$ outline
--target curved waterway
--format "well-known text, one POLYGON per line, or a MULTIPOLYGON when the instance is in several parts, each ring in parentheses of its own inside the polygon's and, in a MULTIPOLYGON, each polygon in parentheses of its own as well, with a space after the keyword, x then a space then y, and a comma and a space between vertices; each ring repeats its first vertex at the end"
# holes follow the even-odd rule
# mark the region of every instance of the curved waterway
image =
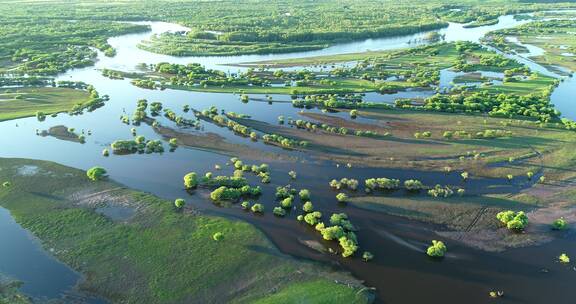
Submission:
MULTIPOLYGON (((371 263, 364 263, 359 258, 347 259, 317 252, 302 244, 303 240, 321 240, 316 232, 294 220, 296 211, 281 219, 268 214, 262 217, 255 217, 236 208, 218 208, 201 195, 188 196, 181 188, 182 176, 190 171, 204 172, 213 170, 214 164, 224 165, 230 156, 202 150, 179 148, 173 152, 102 157, 101 150, 115 140, 132 138, 130 128, 135 127, 138 133, 150 139, 160 138, 149 125, 129 126, 120 122, 119 115, 133 113, 138 99, 144 98, 150 101, 159 101, 179 114, 191 117, 191 113, 182 113, 182 106, 186 104, 198 110, 214 105, 221 109, 251 115, 254 119, 274 124, 278 115, 297 118, 299 110, 292 107, 287 96, 272 95, 274 103, 258 102, 263 96, 252 95, 253 100, 247 104, 240 103, 238 95, 170 90, 158 91, 142 89, 131 85, 128 80, 112 80, 101 76, 99 69, 105 68, 132 71, 138 63, 172 62, 185 64, 197 62, 209 67, 233 72, 240 68, 224 66, 226 64, 380 50, 400 49, 424 44, 426 33, 398 37, 375 39, 336 45, 322 50, 287 54, 235 56, 227 57, 175 57, 150 53, 137 48, 137 44, 152 34, 188 30, 182 26, 160 22, 140 22, 151 26, 151 32, 126 35, 109 39, 109 43, 117 49, 117 56, 110 58, 99 53, 99 61, 92 67, 71 70, 59 76, 59 80, 83 81, 94 85, 100 94, 107 94, 111 98, 103 108, 80 116, 59 115, 40 123, 34 118, 19 119, 0 123, 0 157, 15 157, 47 160, 82 169, 98 165, 106 167, 111 178, 130 187, 153 193, 167 199, 184 197, 206 213, 241 218, 259 227, 282 251, 298 257, 338 264, 377 290, 378 301, 388 303, 417 303, 442 301, 449 303, 487 303, 491 301, 487 295, 490 290, 505 290, 508 296, 501 302, 516 303, 545 303, 553 294, 555 302, 568 303, 573 299, 572 285, 574 272, 554 262, 561 250, 576 250, 574 243, 561 239, 543 246, 512 250, 497 254, 472 249, 455 241, 449 242, 450 257, 439 262, 426 258, 423 252, 430 239, 438 238, 435 231, 442 228, 358 208, 333 204, 335 193, 326 186, 332 178, 353 177, 359 179, 383 176, 402 179, 417 178, 428 184, 438 183, 456 185, 461 183, 457 173, 449 174, 411 170, 336 167, 333 163, 314 160, 299 152, 284 152, 296 161, 270 160, 273 185, 266 187, 260 200, 269 212, 275 204, 273 198, 275 185, 291 184, 296 188, 311 189, 315 206, 325 214, 345 211, 357 227, 361 249, 374 253, 376 257, 371 263), (91 133, 82 144, 36 135, 36 130, 44 130, 57 125, 63 125, 91 133), (298 179, 292 182, 285 173, 290 170, 298 171, 298 179), (550 270, 545 275, 539 271, 544 268, 550 270)), ((61 277, 57 280, 34 279, 24 273, 29 264, 23 260, 0 259, 0 271, 13 267, 9 274, 25 282, 23 291, 34 296, 56 298, 74 286, 79 276, 50 257, 49 253, 40 250, 37 242, 22 232, 13 236, 20 240, 29 239, 32 243, 14 246, 15 252, 37 250, 45 256, 48 264, 65 268, 37 270, 48 277, 61 277)), ((497 25, 466 29, 460 24, 452 23, 441 31, 447 41, 466 40, 476 42, 489 31, 517 26, 527 22, 514 20, 512 16, 501 16, 497 25)), ((469 194, 492 192, 514 192, 531 184, 519 177, 511 184, 502 180, 472 179, 467 186, 469 194)), ((229 142, 245 144, 270 153, 281 152, 279 148, 251 142, 235 135, 227 129, 203 122, 203 132, 217 133, 229 142)), ((576 110, 570 111, 570 93, 576 92, 574 78, 562 83, 552 96, 554 102, 569 118, 576 118, 576 110)), ((16 225, 5 212, 0 212, 2 225, 16 225)), ((0 237, 7 237, 16 227, 0 230, 0 237)), ((534 70, 544 69, 528 59, 518 56, 529 62, 534 70)), ((173 126, 164 117, 158 117, 162 125, 173 126)), ((226 166, 222 173, 231 174, 230 168, 226 166)), ((373 94, 370 99, 383 95, 373 94)))

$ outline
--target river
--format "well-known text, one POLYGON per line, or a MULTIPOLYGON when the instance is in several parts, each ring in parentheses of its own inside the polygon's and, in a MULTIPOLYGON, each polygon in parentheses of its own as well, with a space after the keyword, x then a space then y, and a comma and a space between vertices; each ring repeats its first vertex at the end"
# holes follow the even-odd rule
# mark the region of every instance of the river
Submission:
MULTIPOLYGON (((297 162, 271 162, 273 183, 282 184, 293 183, 294 187, 311 189, 316 206, 324 212, 347 212, 359 230, 361 248, 375 253, 376 259, 370 263, 361 262, 359 258, 348 260, 321 254, 301 244, 298 239, 319 239, 316 233, 292 220, 275 218, 271 215, 254 217, 235 208, 219 208, 199 196, 187 197, 181 186, 182 176, 190 171, 203 172, 212 170, 215 164, 224 164, 230 157, 208 151, 180 148, 171 153, 102 157, 100 152, 114 140, 131 138, 130 126, 120 123, 119 116, 123 113, 133 114, 138 99, 145 98, 149 101, 161 101, 180 115, 184 104, 199 110, 215 105, 220 109, 251 115, 255 119, 275 124, 277 115, 297 117, 299 110, 292 107, 287 96, 273 95, 274 103, 256 102, 240 103, 238 95, 170 90, 158 91, 142 89, 131 85, 128 80, 112 80, 102 76, 99 70, 103 68, 132 71, 138 63, 156 63, 161 62, 184 63, 198 62, 209 68, 223 69, 232 72, 242 68, 230 67, 225 64, 381 50, 400 49, 424 44, 425 33, 340 44, 321 50, 300 53, 219 57, 177 57, 155 54, 138 49, 136 45, 151 35, 169 31, 186 31, 186 27, 162 22, 138 22, 150 25, 151 32, 126 35, 109 39, 109 43, 117 50, 117 56, 109 58, 99 52, 96 66, 71 70, 58 76, 59 80, 83 81, 94 85, 100 94, 110 95, 110 101, 97 111, 79 116, 59 115, 40 123, 35 117, 0 122, 0 133, 10 135, 0 137, 0 157, 15 157, 48 160, 84 170, 97 165, 105 167, 112 179, 133 188, 153 193, 167 199, 186 197, 206 212, 245 219, 263 230, 281 250, 297 257, 338 263, 371 286, 377 287, 379 301, 389 303, 415 303, 443 301, 449 303, 488 303, 487 291, 500 288, 513 295, 502 300, 509 303, 545 303, 551 294, 560 295, 556 302, 570 303, 574 294, 570 295, 573 272, 563 271, 554 260, 559 248, 576 249, 573 242, 559 240, 544 246, 510 250, 500 254, 488 253, 470 248, 456 242, 450 244, 451 257, 439 263, 426 258, 423 251, 430 239, 437 237, 434 231, 436 227, 361 209, 330 204, 335 194, 326 187, 331 178, 384 176, 404 179, 416 177, 426 183, 459 183, 458 173, 447 175, 422 171, 337 167, 332 163, 313 160, 299 152, 290 152, 297 162), (84 145, 36 135, 36 130, 44 130, 56 124, 92 132, 84 145), (299 179, 291 183, 286 173, 290 170, 298 171, 299 179), (551 269, 549 274, 540 274, 542 268, 551 269)), ((29 265, 25 260, 0 259, 0 270, 24 282, 23 291, 33 296, 55 298, 72 290, 80 276, 53 259, 47 251, 42 251, 36 240, 18 229, 6 212, 1 211, 0 222, 12 228, 0 230, 0 239, 16 238, 12 251, 17 252, 41 252, 39 275, 31 276, 25 274, 29 265), (45 277, 61 277, 48 283, 45 277)), ((489 31, 513 27, 530 21, 517 21, 511 16, 501 16, 497 25, 466 29, 460 24, 452 23, 440 31, 447 41, 466 40, 476 42, 489 31)), ((570 104, 576 85, 574 78, 568 78, 553 92, 552 101, 568 118, 576 119, 576 108, 570 104)), ((231 142, 249 144, 226 129, 205 123, 205 132, 216 132, 231 142)), ((471 183, 481 192, 491 183, 508 184, 501 180, 472 179, 471 183)), ((521 60, 536 71, 551 73, 523 55, 505 55, 521 60)), ((138 134, 151 139, 159 137, 149 126, 136 126, 138 134)), ((262 199, 268 211, 272 209, 273 192, 266 191, 262 199)), ((279 149, 259 143, 248 143, 262 150, 273 152, 279 149)), ((390 96, 375 94, 368 96, 385 102, 394 101, 390 96)), ((519 189, 528 185, 526 181, 520 180, 508 186, 519 189)), ((420 92, 409 92, 396 95, 409 94, 419 96, 420 92)), ((168 125, 168 121, 161 117, 159 122, 168 125)))

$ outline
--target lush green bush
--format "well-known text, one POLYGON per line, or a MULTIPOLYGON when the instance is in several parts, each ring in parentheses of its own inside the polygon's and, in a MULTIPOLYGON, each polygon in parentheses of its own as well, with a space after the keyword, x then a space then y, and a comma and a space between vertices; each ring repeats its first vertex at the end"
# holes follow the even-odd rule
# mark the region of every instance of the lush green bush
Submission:
POLYGON ((348 196, 344 193, 339 193, 336 195, 336 199, 339 201, 337 202, 346 202, 348 198, 348 196))
POLYGON ((186 189, 195 189, 198 185, 197 175, 195 172, 191 172, 187 174, 186 174, 183 179, 184 179, 184 185, 186 189))
POLYGON ((502 223, 509 229, 518 231, 522 230, 527 226, 528 222, 528 218, 523 211, 516 212, 509 210, 507 211, 503 211, 498 213, 496 217, 502 223))
POLYGON ((442 241, 432 240, 432 245, 428 248, 426 252, 428 256, 435 257, 443 257, 447 251, 447 247, 445 245, 442 241))
POLYGON ((213 234, 212 238, 216 241, 220 241, 224 239, 224 234, 221 232, 217 232, 213 234))
POLYGON ((263 213, 264 211, 264 206, 262 204, 258 203, 254 204, 251 208, 252 212, 257 213, 263 213))
POLYGON ((286 212, 284 208, 282 207, 274 207, 273 212, 274 215, 282 217, 286 215, 286 212))
POLYGON ((559 218, 559 219, 554 220, 552 224, 552 229, 555 230, 564 230, 568 228, 568 224, 563 218, 559 218))
POLYGON ((304 203, 302 208, 304 212, 309 213, 314 211, 314 209, 313 204, 309 201, 308 201, 304 203))
POLYGON ((104 179, 106 176, 107 172, 104 168, 96 166, 97 167, 93 167, 88 170, 87 170, 86 174, 89 179, 93 181, 98 181, 104 179))
POLYGON ((175 207, 179 209, 183 208, 185 204, 185 200, 180 198, 179 198, 174 201, 174 203, 175 207))

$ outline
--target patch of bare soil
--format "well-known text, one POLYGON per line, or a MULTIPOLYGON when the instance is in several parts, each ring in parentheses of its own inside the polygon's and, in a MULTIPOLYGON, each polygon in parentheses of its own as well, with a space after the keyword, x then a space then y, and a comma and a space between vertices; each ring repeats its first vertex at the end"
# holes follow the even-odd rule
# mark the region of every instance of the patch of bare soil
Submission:
POLYGON ((576 222, 576 206, 567 202, 558 202, 543 208, 536 209, 527 213, 529 220, 529 224, 524 232, 519 233, 512 232, 501 226, 495 218, 495 214, 496 210, 486 212, 480 211, 478 220, 473 221, 473 225, 462 231, 446 231, 438 232, 439 235, 456 240, 468 245, 482 250, 499 252, 509 248, 523 247, 542 244, 553 240, 555 236, 551 228, 551 224, 555 219, 563 218, 568 222, 576 222))
POLYGON ((289 160, 294 161, 293 157, 283 154, 265 152, 251 147, 247 145, 237 144, 227 142, 225 138, 215 133, 194 133, 182 132, 166 127, 160 126, 154 129, 159 134, 165 138, 177 138, 180 145, 187 147, 212 151, 221 153, 227 155, 240 157, 244 159, 259 160, 289 160))
POLYGON ((68 141, 80 143, 82 142, 75 133, 69 131, 67 127, 62 125, 61 125, 50 127, 49 130, 44 130, 39 134, 42 136, 49 136, 54 137, 58 139, 68 141))

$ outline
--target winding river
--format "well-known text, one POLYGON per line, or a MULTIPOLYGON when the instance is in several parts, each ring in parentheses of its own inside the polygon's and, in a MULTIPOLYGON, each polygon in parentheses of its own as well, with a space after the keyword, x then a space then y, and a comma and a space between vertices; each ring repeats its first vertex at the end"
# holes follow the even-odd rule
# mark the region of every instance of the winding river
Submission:
MULTIPOLYGON (((281 250, 297 257, 338 264, 377 289, 379 301, 387 303, 423 303, 435 299, 450 303, 487 303, 489 290, 501 289, 512 295, 502 300, 509 303, 545 303, 553 293, 557 303, 570 303, 575 295, 572 286, 574 272, 565 270, 553 260, 560 250, 576 250, 575 243, 562 238, 543 246, 509 250, 498 254, 472 249, 456 242, 449 244, 452 257, 439 263, 423 257, 422 249, 435 235, 436 227, 349 206, 345 207, 330 204, 334 194, 326 187, 331 178, 387 176, 403 179, 417 177, 425 183, 434 184, 440 179, 445 183, 459 184, 459 174, 446 175, 433 172, 385 169, 336 167, 331 163, 314 160, 299 152, 290 152, 297 162, 270 161, 274 183, 289 184, 287 170, 298 171, 298 181, 291 183, 298 188, 306 187, 312 191, 315 203, 324 212, 346 212, 359 229, 359 239, 363 250, 371 251, 377 257, 372 263, 364 263, 357 259, 346 260, 319 253, 301 244, 298 240, 317 239, 317 234, 289 219, 279 219, 272 216, 254 217, 233 208, 219 208, 197 195, 189 198, 181 188, 181 177, 189 171, 203 172, 212 170, 214 164, 224 164, 230 157, 208 151, 180 148, 171 153, 102 157, 101 150, 115 140, 131 138, 130 127, 119 120, 121 113, 133 113, 137 99, 145 98, 150 101, 161 101, 180 115, 183 104, 188 104, 198 110, 214 105, 221 109, 250 115, 257 120, 276 124, 277 115, 297 117, 299 110, 292 107, 287 96, 271 95, 275 103, 254 102, 242 104, 237 95, 170 90, 158 91, 142 89, 131 85, 128 80, 112 80, 102 76, 99 70, 104 68, 132 71, 138 63, 200 63, 209 68, 223 69, 232 72, 242 68, 230 67, 225 64, 381 50, 400 49, 424 44, 426 33, 398 37, 375 39, 337 45, 318 51, 285 54, 218 57, 175 57, 150 53, 137 48, 137 44, 151 35, 171 31, 186 31, 186 27, 162 22, 139 22, 150 25, 151 32, 126 35, 109 39, 109 43, 117 50, 117 55, 111 58, 99 53, 95 66, 72 70, 58 76, 58 80, 84 81, 95 86, 99 93, 110 95, 110 101, 97 111, 79 116, 59 115, 42 122, 29 118, 0 122, 0 157, 15 157, 47 160, 82 169, 98 165, 105 167, 113 179, 130 187, 153 193, 167 199, 185 197, 205 212, 244 219, 261 228, 281 250), (36 130, 45 130, 56 124, 92 132, 84 145, 36 135, 36 130), (550 270, 546 275, 539 271, 544 268, 550 270)), ((29 264, 25 255, 11 260, 12 254, 0 259, 0 271, 25 282, 23 291, 36 297, 57 298, 72 291, 80 276, 51 257, 48 251, 43 251, 36 240, 20 228, 4 209, 0 212, 0 239, 11 240, 13 253, 40 254, 34 258, 39 266, 33 274, 29 274, 29 264), (57 276, 60 280, 46 280, 57 276)), ((518 26, 530 21, 517 21, 511 16, 501 16, 497 25, 466 29, 460 24, 453 23, 440 31, 447 41, 467 40, 477 42, 489 31, 518 26)), ((552 94, 552 102, 568 117, 576 120, 576 108, 570 103, 576 88, 575 78, 567 78, 552 94)), ((258 143, 249 143, 226 129, 204 123, 204 131, 217 133, 231 142, 255 145, 261 150, 274 152, 277 148, 258 143)), ((529 59, 529 54, 509 55, 529 65, 533 70, 557 76, 529 59)), ((139 134, 151 139, 159 137, 148 125, 136 126, 139 134)), ((480 191, 496 181, 506 185, 504 181, 474 179, 474 188, 480 191)), ((527 181, 521 179, 506 187, 524 188, 527 181)), ((265 192, 260 202, 273 202, 272 193, 265 192)), ((385 102, 394 100, 388 96, 372 94, 385 102)), ((86 299, 92 303, 100 303, 99 299, 86 299)), ((170 125, 164 118, 159 118, 160 123, 170 125)))

